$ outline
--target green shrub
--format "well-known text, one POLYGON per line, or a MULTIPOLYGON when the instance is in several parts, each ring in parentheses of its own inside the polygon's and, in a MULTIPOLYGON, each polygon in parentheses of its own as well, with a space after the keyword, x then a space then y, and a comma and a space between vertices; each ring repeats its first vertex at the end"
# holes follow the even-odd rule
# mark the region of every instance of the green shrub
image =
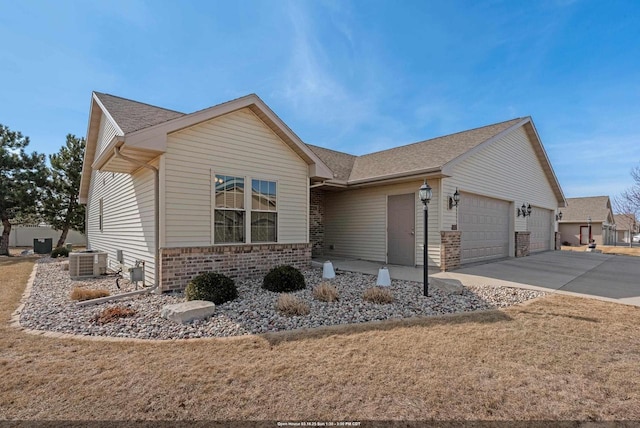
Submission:
POLYGON ((51 253, 51 257, 53 258, 64 257, 68 257, 69 253, 68 249, 64 247, 58 247, 54 249, 53 249, 51 253))
POLYGON ((286 265, 281 266, 278 266, 270 270, 264 278, 263 283, 263 288, 273 292, 289 292, 303 289, 306 287, 304 277, 299 270, 292 266, 286 265))
POLYGON ((233 300, 238 297, 238 292, 233 280, 225 275, 214 272, 208 272, 199 275, 190 281, 185 290, 186 300, 205 300, 210 301, 216 304, 221 304, 233 300))

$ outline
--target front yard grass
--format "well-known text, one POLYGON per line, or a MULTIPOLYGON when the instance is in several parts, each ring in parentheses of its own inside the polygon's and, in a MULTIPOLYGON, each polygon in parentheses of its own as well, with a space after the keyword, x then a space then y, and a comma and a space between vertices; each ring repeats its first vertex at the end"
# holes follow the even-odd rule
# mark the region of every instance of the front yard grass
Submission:
POLYGON ((0 419, 93 420, 165 419, 346 421, 380 419, 524 419, 585 420, 640 419, 640 308, 586 299, 554 295, 504 310, 374 324, 236 338, 157 342, 123 342, 52 338, 28 334, 8 325, 9 317, 18 305, 34 259, 0 257, 0 419))
MULTIPOLYGON (((604 246, 599 244, 595 249, 600 251, 604 254, 612 254, 634 256, 640 256, 640 244, 634 243, 632 248, 627 245, 619 245, 615 246, 611 245, 604 246)), ((565 251, 570 251, 585 252, 588 246, 584 245, 582 246, 562 246, 561 249, 565 251)))

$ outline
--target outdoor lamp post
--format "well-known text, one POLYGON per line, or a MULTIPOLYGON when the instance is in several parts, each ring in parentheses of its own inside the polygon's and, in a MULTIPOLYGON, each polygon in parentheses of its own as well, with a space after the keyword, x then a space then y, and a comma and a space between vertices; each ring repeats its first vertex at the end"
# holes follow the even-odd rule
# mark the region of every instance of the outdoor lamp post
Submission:
POLYGON ((427 183, 426 178, 419 190, 419 197, 423 204, 424 222, 424 232, 423 255, 423 290, 424 296, 428 296, 428 288, 429 284, 428 279, 428 204, 432 197, 432 188, 427 183))
POLYGON ((613 226, 614 242, 614 246, 617 246, 617 237, 618 239, 617 230, 617 226, 615 223, 613 226))
POLYGON ((591 243, 592 235, 592 231, 591 224, 592 220, 590 216, 588 218, 588 238, 589 244, 591 243))

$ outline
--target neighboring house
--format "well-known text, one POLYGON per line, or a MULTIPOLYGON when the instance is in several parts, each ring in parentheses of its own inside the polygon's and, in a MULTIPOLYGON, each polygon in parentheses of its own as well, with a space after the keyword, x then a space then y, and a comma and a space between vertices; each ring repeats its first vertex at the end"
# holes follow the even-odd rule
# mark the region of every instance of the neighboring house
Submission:
POLYGON ((555 217, 558 207, 565 206, 565 198, 531 119, 521 118, 363 156, 355 156, 305 144, 254 94, 190 114, 185 114, 105 94, 93 92, 80 195, 87 207, 87 231, 89 248, 107 251, 112 264, 121 249, 126 266, 143 259, 148 283, 159 282, 162 290, 181 289, 197 273, 214 270, 239 278, 260 276, 273 266, 284 263, 307 268, 313 253, 327 257, 340 256, 404 265, 422 265, 423 207, 416 194, 426 178, 434 193, 429 206, 429 264, 449 270, 465 263, 522 255, 556 248, 555 217), (458 207, 448 207, 456 188, 461 196, 458 207), (531 205, 531 216, 519 216, 519 207, 531 205))
POLYGON ((629 243, 634 235, 640 233, 640 224, 637 219, 635 215, 627 213, 627 214, 614 214, 615 230, 617 238, 617 242, 622 242, 629 243))
POLYGON ((614 216, 611 207, 611 203, 608 196, 597 196, 593 197, 567 198, 567 205, 562 211, 563 215, 559 223, 559 230, 562 242, 572 246, 587 245, 592 238, 598 245, 609 245, 614 243, 613 224, 614 226, 614 216))

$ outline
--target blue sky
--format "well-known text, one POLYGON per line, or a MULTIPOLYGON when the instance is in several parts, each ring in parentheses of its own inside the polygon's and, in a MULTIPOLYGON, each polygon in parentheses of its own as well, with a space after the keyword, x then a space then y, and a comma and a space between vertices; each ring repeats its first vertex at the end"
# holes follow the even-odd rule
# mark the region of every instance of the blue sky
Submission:
POLYGON ((0 0, 0 33, 2 60, 0 71, 0 123, 31 137, 31 149, 49 154, 58 151, 68 133, 85 136, 92 89, 189 113, 249 93, 257 93, 304 141, 357 155, 523 116, 532 116, 566 197, 616 194, 633 184, 629 171, 640 162, 640 1, 541 0, 537 1, 248 1, 12 1, 0 0))

